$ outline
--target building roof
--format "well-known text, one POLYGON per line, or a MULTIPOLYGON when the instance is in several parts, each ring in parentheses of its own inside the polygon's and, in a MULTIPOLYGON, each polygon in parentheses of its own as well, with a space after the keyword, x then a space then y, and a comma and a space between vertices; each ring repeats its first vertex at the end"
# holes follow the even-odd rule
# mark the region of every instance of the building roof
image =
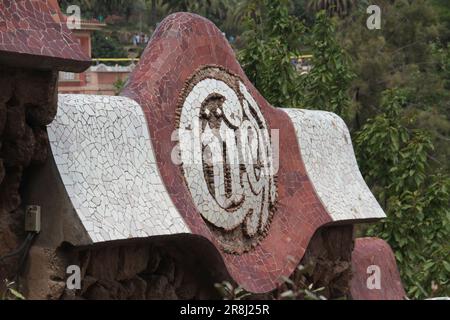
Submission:
POLYGON ((2 0, 2 6, 0 6, 0 63, 17 67, 24 67, 44 69, 52 69, 76 72, 81 72, 90 66, 90 58, 84 54, 78 41, 72 36, 71 32, 63 21, 65 21, 56 0, 2 0))

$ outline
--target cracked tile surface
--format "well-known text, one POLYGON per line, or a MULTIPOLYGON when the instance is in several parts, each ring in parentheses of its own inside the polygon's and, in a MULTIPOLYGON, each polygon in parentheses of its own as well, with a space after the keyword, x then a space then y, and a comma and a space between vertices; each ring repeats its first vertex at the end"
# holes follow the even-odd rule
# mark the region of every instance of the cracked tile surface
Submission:
POLYGON ((6 62, 14 64, 15 66, 22 65, 30 66, 34 68, 57 68, 61 70, 74 71, 80 72, 90 66, 90 59, 84 54, 78 41, 72 37, 71 32, 63 21, 62 15, 54 0, 2 0, 0 6, 0 58, 6 62))
POLYGON ((173 204, 160 177, 154 156, 145 118, 141 108, 137 103, 127 98, 83 95, 59 95, 58 113, 55 119, 47 128, 52 152, 63 182, 74 207, 91 238, 95 242, 180 233, 191 233, 173 204))
POLYGON ((367 219, 376 218, 384 218, 385 214, 365 182, 359 170, 352 145, 351 138, 346 125, 342 119, 335 114, 329 112, 293 109, 283 109, 290 117, 295 127, 297 137, 300 147, 301 154, 309 177, 319 197, 334 221, 367 219))

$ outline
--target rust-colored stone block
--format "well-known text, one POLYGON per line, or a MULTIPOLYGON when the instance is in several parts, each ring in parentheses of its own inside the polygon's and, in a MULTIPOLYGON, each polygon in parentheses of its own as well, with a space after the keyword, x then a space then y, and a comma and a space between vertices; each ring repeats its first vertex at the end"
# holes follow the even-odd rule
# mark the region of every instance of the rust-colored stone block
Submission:
POLYGON ((351 295, 354 300, 403 300, 406 296, 400 277, 395 258, 391 248, 385 241, 377 238, 359 238, 355 240, 355 247, 352 256, 352 267, 353 275, 350 286, 351 295))

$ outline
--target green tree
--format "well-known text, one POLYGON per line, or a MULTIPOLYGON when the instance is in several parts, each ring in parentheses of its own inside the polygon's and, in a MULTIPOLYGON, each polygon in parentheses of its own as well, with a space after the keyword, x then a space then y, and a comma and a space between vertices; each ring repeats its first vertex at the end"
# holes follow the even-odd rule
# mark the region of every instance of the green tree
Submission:
POLYGON ((246 46, 239 53, 239 57, 246 74, 268 101, 275 106, 320 109, 335 112, 344 117, 350 115, 350 103, 349 90, 353 75, 348 57, 335 38, 335 27, 331 20, 322 12, 318 14, 313 27, 309 30, 294 16, 289 13, 289 1, 265 1, 256 3, 248 3, 246 14, 247 31, 243 35, 246 46), (299 55, 300 48, 305 48, 313 54, 312 62, 313 66, 312 71, 305 75, 300 75, 293 66, 292 60, 299 55))
POLYGON ((350 118, 350 113, 351 97, 349 91, 354 74, 351 68, 350 61, 348 56, 339 44, 335 34, 335 26, 323 11, 317 14, 316 20, 311 30, 308 44, 311 50, 313 56, 312 63, 313 67, 310 73, 302 77, 302 106, 305 108, 316 108, 329 111, 336 113, 346 119, 350 118))
POLYGON ((429 131, 436 149, 432 153, 432 162, 435 167, 444 167, 450 171, 448 159, 450 155, 449 141, 450 131, 450 91, 448 85, 449 73, 445 66, 448 58, 446 45, 441 44, 441 26, 435 10, 429 1, 422 0, 410 1, 398 0, 392 3, 388 1, 373 1, 382 8, 382 25, 380 30, 369 30, 366 26, 366 20, 368 16, 364 11, 355 12, 352 16, 341 21, 336 33, 340 43, 350 55, 356 76, 352 84, 354 100, 352 104, 352 110, 355 115, 354 121, 348 123, 355 130, 359 130, 368 118, 372 118, 378 114, 383 92, 391 88, 403 88, 411 92, 410 97, 411 101, 406 112, 415 117, 415 122, 409 125, 429 131))
POLYGON ((323 10, 330 16, 344 16, 348 15, 351 11, 353 9, 357 6, 358 1, 354 0, 309 0, 307 5, 309 10, 313 12, 318 12, 323 10))
POLYGON ((430 135, 425 131, 418 129, 411 130, 405 124, 411 121, 405 111, 411 100, 405 90, 388 90, 383 93, 379 114, 367 122, 355 136, 355 147, 361 169, 368 183, 387 214, 387 220, 368 229, 368 235, 380 236, 388 241, 395 253, 404 284, 410 297, 419 298, 443 295, 450 295, 449 285, 450 255, 448 240, 450 232, 450 177, 436 172, 429 165, 429 154, 434 148, 430 135))
POLYGON ((302 23, 295 17, 289 14, 289 6, 288 1, 282 0, 277 1, 264 0, 248 2, 245 14, 245 25, 247 30, 243 35, 245 48, 239 52, 239 59, 248 77, 271 104, 286 107, 298 107, 301 102, 301 84, 300 77, 293 66, 291 61, 293 57, 297 56, 300 43, 300 37, 304 35, 304 28, 302 23))
POLYGON ((100 31, 96 31, 93 35, 92 44, 93 44, 92 49, 92 54, 94 58, 122 58, 127 57, 127 52, 123 48, 114 34, 108 34, 100 31))
POLYGON ((442 42, 447 44, 450 40, 450 1, 446 0, 431 0, 431 2, 435 8, 439 16, 439 18, 442 24, 442 29, 439 31, 441 32, 440 37, 442 42))
POLYGON ((82 14, 84 18, 94 18, 105 17, 111 14, 126 15, 127 19, 130 16, 131 12, 136 5, 137 5, 143 2, 139 0, 137 1, 123 0, 59 0, 60 6, 64 9, 70 5, 76 5, 80 6, 82 14))

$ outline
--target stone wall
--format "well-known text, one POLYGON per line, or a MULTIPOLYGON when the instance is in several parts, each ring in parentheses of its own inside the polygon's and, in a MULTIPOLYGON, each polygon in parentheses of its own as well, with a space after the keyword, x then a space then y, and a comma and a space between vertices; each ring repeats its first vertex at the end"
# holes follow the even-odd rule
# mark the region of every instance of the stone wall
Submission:
POLYGON ((230 279, 226 273, 223 263, 212 245, 198 237, 187 235, 165 237, 156 237, 145 240, 133 240, 82 247, 74 247, 65 243, 54 249, 35 246, 30 251, 28 267, 26 271, 26 284, 24 292, 29 299, 70 299, 104 300, 131 299, 135 300, 158 299, 219 299, 220 297, 214 286, 215 283, 230 279), (81 270, 81 290, 71 290, 66 287, 67 274, 66 270, 69 265, 78 265, 81 270))
POLYGON ((89 250, 82 253, 83 269, 84 274, 83 289, 77 296, 86 299, 198 299, 219 298, 214 288, 214 280, 211 274, 211 266, 205 266, 202 262, 200 256, 191 256, 188 251, 172 245, 140 245, 136 246, 109 247, 102 250, 89 250))
MULTIPOLYGON (((221 299, 214 285, 223 281, 228 281, 235 285, 227 273, 223 264, 217 255, 204 239, 180 239, 174 238, 163 241, 154 241, 141 244, 106 246, 102 248, 74 251, 71 257, 80 263, 83 277, 82 291, 61 291, 60 299, 195 299, 221 299)), ((353 248, 353 226, 336 226, 319 229, 315 234, 301 263, 311 271, 301 275, 294 273, 290 278, 305 288, 311 283, 316 288, 324 287, 320 294, 329 299, 350 298, 349 285, 352 274, 351 269, 351 255, 353 248)), ((291 289, 286 284, 269 293, 251 295, 249 299, 279 299, 282 292, 291 289)))
POLYGON ((318 229, 315 233, 309 244, 305 254, 299 265, 303 267, 303 271, 296 269, 289 278, 295 285, 284 283, 270 293, 249 296, 252 299, 289 299, 291 298, 282 297, 282 293, 291 290, 297 292, 294 299, 304 299, 305 296, 301 289, 305 289, 312 285, 314 289, 324 288, 318 294, 328 299, 351 299, 350 286, 350 280, 352 276, 351 258, 354 245, 353 225, 343 225, 341 226, 328 226, 318 229))
MULTIPOLYGON (((49 154, 48 140, 45 128, 54 118, 57 110, 57 73, 50 71, 40 71, 24 69, 18 69, 0 66, 0 164, 0 257, 12 251, 22 242, 24 235, 23 227, 24 205, 21 200, 20 189, 23 175, 29 168, 44 162, 49 154)), ((0 271, 1 287, 5 278, 13 279, 17 271, 17 263, 13 258, 0 265, 0 271)))
POLYGON ((311 267, 311 274, 307 275, 306 282, 310 284, 314 284, 315 288, 326 288, 320 293, 329 299, 347 298, 350 297, 349 288, 349 282, 352 276, 351 261, 354 242, 353 225, 344 225, 340 226, 333 226, 321 228, 315 233, 301 262, 302 265, 311 267))
MULTIPOLYGON (((156 299, 221 299, 214 285, 226 280, 236 286, 226 271, 223 263, 211 244, 199 237, 185 236, 161 237, 155 239, 104 244, 97 246, 78 248, 64 245, 56 251, 37 247, 32 249, 30 256, 33 272, 29 272, 27 280, 28 287, 27 294, 30 299, 85 299, 89 300, 106 299, 131 299, 135 300, 156 299), (66 281, 65 268, 71 264, 80 265, 82 280, 81 290, 68 290, 65 285, 66 281)), ((315 234, 300 265, 306 266, 310 271, 306 273, 294 273, 291 277, 298 287, 305 288, 311 284, 316 288, 324 287, 320 294, 329 299, 350 298, 349 285, 352 274, 351 267, 351 254, 353 247, 353 226, 338 226, 319 229, 315 234)), ((280 299, 283 292, 292 288, 286 284, 267 294, 252 294, 249 299, 280 299)))
MULTIPOLYGON (((211 244, 199 237, 174 236, 155 239, 104 244, 97 246, 77 248, 64 244, 60 247, 52 249, 36 246, 31 249, 30 253, 24 292, 28 299, 83 299, 92 300, 105 299, 109 300, 126 299, 140 300, 151 299, 221 299, 214 285, 226 280, 236 286, 226 271, 223 263, 211 244), (73 264, 80 266, 82 279, 81 290, 70 290, 66 288, 66 267, 73 264)), ((301 263, 309 269, 308 273, 302 274, 294 273, 291 277, 299 287, 305 288, 310 284, 314 284, 314 288, 326 287, 319 293, 329 299, 350 298, 349 285, 352 274, 351 269, 351 252, 353 248, 353 231, 351 226, 325 227, 316 232, 301 263)), ((292 288, 285 284, 270 293, 250 295, 250 299, 281 299, 281 293, 292 288)))

